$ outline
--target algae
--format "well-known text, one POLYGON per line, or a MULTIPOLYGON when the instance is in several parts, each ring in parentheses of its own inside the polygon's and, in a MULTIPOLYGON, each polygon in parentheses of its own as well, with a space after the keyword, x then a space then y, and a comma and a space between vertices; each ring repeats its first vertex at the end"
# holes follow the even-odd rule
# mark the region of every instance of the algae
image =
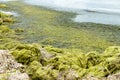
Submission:
POLYGON ((35 61, 40 61, 40 54, 41 56, 39 48, 36 47, 36 46, 28 44, 19 44, 21 45, 16 45, 14 48, 14 50, 12 50, 11 54, 14 56, 17 61, 23 64, 27 64, 26 65, 30 63, 31 62, 37 60, 35 61))
POLYGON ((32 61, 28 67, 27 67, 26 71, 32 78, 32 80, 56 80, 56 76, 58 72, 57 70, 52 70, 48 67, 43 67, 39 62, 35 61, 33 61, 33 63, 32 61))
POLYGON ((4 25, 5 26, 1 25, 0 27, 0 31, 1 35, 3 33, 14 33, 14 30, 10 29, 9 27, 4 25))
POLYGON ((0 8, 6 8, 9 7, 5 4, 1 4, 0 2, 0 8))
MULTIPOLYGON (((45 46, 41 48, 46 49, 46 55, 50 55, 50 57, 43 56, 40 50, 41 46, 39 43, 35 44, 22 42, 16 39, 16 33, 21 33, 27 31, 23 29, 23 30, 19 28, 14 30, 9 28, 10 27, 3 25, 7 23, 11 23, 11 15, 7 15, 2 13, 0 13, 0 34, 0 44, 0 49, 3 49, 10 50, 12 55, 14 56, 16 60, 26 66, 24 70, 24 71, 28 73, 32 80, 56 80, 56 79, 60 80, 64 79, 68 80, 71 79, 76 80, 81 79, 89 75, 95 76, 100 78, 102 77, 106 77, 109 75, 114 74, 120 71, 120 47, 118 46, 113 46, 108 48, 103 52, 102 53, 94 52, 84 53, 79 50, 74 50, 72 47, 74 53, 73 54, 70 48, 68 52, 66 50, 50 46, 43 45, 45 46), (13 37, 15 37, 15 41, 14 39, 13 37), (40 61, 43 60, 45 61, 40 61)), ((58 35, 56 39, 63 43, 67 44, 67 42, 72 44, 79 45, 81 50, 84 44, 84 50, 86 50, 92 47, 93 48, 105 49, 109 44, 109 41, 107 44, 107 41, 103 39, 99 39, 102 37, 97 38, 94 36, 96 35, 88 34, 92 32, 86 31, 83 27, 80 33, 76 28, 73 28, 68 29, 69 25, 66 24, 65 30, 61 29, 65 26, 64 24, 66 23, 62 21, 63 19, 58 22, 62 25, 56 25, 51 22, 51 18, 53 22, 55 17, 56 19, 57 12, 49 13, 52 11, 49 11, 42 9, 41 12, 36 12, 38 16, 39 15, 46 14, 46 16, 40 16, 43 20, 39 19, 41 20, 40 24, 42 24, 42 28, 44 25, 44 30, 43 27, 40 31, 42 35, 48 37, 45 35, 51 34, 56 37, 56 33, 51 33, 56 30, 58 35), (67 37, 62 35, 64 35, 67 33, 67 37), (76 31, 75 35, 72 34, 76 31), (48 21, 45 21, 47 17, 48 21), (65 41, 61 41, 65 39, 67 40, 65 41), (59 39, 61 38, 61 35, 63 39, 59 39), (78 41, 80 38, 80 42, 78 41), (81 43, 82 45, 81 47, 80 45, 81 43), (48 30, 50 29, 51 31, 48 30), (42 33, 41 30, 43 31, 42 33), (44 32, 45 34, 43 35, 44 32), (85 36, 82 35, 84 34, 85 36)), ((32 12, 28 9, 32 6, 28 6, 27 8, 25 6, 23 9, 27 15, 31 15, 32 12)), ((53 41, 55 44, 59 42, 54 42, 55 40, 48 40, 51 44, 53 41)), ((34 33, 32 32, 32 36, 36 36, 34 34, 39 34, 39 31, 33 34, 34 33)), ((77 24, 71 24, 72 28, 78 25, 77 24)), ((89 26, 83 25, 81 26, 86 28, 89 26)), ((96 26, 100 26, 102 25, 94 24, 96 26)), ((33 31, 38 28, 34 27, 33 31)), ((28 27, 28 31, 32 30, 28 27)), ((59 17, 61 16, 59 12, 59 17)), ((20 5, 18 6, 22 6, 24 5, 20 5)), ((35 7, 31 7, 35 9, 35 7)), ((63 14, 65 15, 64 17, 67 15, 63 14)), ((47 38, 50 39, 52 38, 47 38)), ((43 39, 46 40, 48 39, 43 39)))

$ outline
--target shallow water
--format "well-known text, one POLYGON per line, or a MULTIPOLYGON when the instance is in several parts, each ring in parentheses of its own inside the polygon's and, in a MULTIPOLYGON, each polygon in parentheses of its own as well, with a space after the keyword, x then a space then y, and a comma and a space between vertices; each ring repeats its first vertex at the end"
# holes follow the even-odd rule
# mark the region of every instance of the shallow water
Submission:
POLYGON ((77 22, 92 22, 96 23, 111 24, 120 25, 120 5, 119 7, 120 3, 120 0, 25 0, 25 2, 30 3, 28 4, 43 6, 50 8, 59 10, 72 11, 77 12, 78 14, 73 20, 77 22))

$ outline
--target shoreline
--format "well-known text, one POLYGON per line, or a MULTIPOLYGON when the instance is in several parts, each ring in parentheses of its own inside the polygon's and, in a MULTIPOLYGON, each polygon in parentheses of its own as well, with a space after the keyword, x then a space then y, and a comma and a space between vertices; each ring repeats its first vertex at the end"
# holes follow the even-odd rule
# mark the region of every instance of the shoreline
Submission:
MULTIPOLYGON (((0 13, 1 24, 0 25, 0 60, 1 64, 0 69, 0 74, 1 72, 0 79, 3 80, 13 79, 20 80, 62 80, 60 79, 67 80, 90 80, 94 79, 99 80, 111 80, 111 79, 115 80, 120 79, 120 73, 118 73, 120 70, 120 55, 120 46, 111 46, 107 48, 104 48, 105 50, 101 52, 97 52, 97 48, 94 47, 95 52, 90 49, 87 48, 94 46, 92 45, 82 41, 92 41, 92 43, 96 39, 99 40, 91 33, 90 35, 88 31, 93 31, 93 29, 98 29, 102 31, 103 31, 103 28, 110 32, 111 31, 120 29, 120 28, 116 27, 113 29, 114 26, 105 25, 88 23, 83 23, 79 24, 75 23, 69 21, 69 17, 73 16, 72 15, 58 12, 35 7, 20 3, 19 4, 18 2, 9 4, 10 11, 12 7, 16 11, 20 9, 20 13, 24 12, 21 17, 17 18, 20 19, 18 18, 24 19, 28 21, 30 21, 29 19, 32 19, 31 23, 29 22, 29 24, 25 22, 24 23, 26 24, 22 24, 17 22, 13 23, 15 18, 12 16, 5 14, 0 13), (51 37, 53 38, 60 34, 58 34, 58 28, 59 30, 61 35, 57 37, 61 38, 56 38, 59 42, 59 39, 63 38, 62 40, 66 41, 65 39, 69 38, 68 39, 72 38, 68 34, 72 36, 76 41, 72 41, 69 43, 73 42, 79 45, 79 41, 78 43, 75 42, 78 40, 77 39, 81 41, 82 46, 91 51, 89 52, 83 53, 88 50, 83 51, 79 50, 83 48, 57 48, 47 44, 43 45, 39 43, 33 43, 27 42, 27 43, 21 40, 21 39, 26 38, 28 39, 30 35, 34 36, 38 36, 34 38, 36 39, 39 36, 43 35, 43 36, 48 38, 45 39, 51 40, 47 37, 51 37), (44 36, 42 33, 39 35, 38 29, 42 29, 42 31, 45 30, 44 36), (38 22, 35 21, 37 23, 36 24, 33 22, 34 20, 38 20, 38 22), (37 34, 32 32, 36 31, 38 33, 37 34), (29 31, 33 33, 29 35, 29 31), (66 35, 62 36, 63 34, 67 34, 66 35), (39 24, 40 23, 37 28, 37 24, 39 24), (80 34, 81 29, 82 33, 80 34), (73 33, 69 33, 72 32, 73 30, 73 33), (36 18, 31 18, 34 17, 36 18), (67 32, 66 30, 67 27, 67 32), (65 31, 66 33, 63 32, 65 31), (84 45, 87 44, 89 45, 84 45)), ((99 48, 104 46, 100 46, 94 45, 99 48)), ((103 42, 101 38, 100 42, 103 42)), ((55 41, 49 41, 51 42, 49 43, 53 42, 55 41)), ((94 32, 92 33, 96 33, 98 32, 94 32)), ((100 31, 99 34, 101 34, 100 31)))
POLYGON ((77 23, 72 21, 71 18, 75 16, 75 14, 73 13, 60 11, 45 9, 47 8, 37 6, 33 6, 28 4, 26 4, 20 1, 15 1, 17 2, 13 2, 5 3, 11 6, 11 10, 18 12, 21 15, 18 17, 17 18, 20 23, 16 23, 10 27, 14 29, 17 28, 15 27, 21 28, 26 31, 18 35, 23 36, 23 39, 20 40, 26 43, 39 43, 45 45, 51 45, 55 47, 61 48, 76 49, 82 49, 83 51, 87 49, 86 53, 92 50, 97 50, 101 52, 102 49, 102 51, 109 46, 119 45, 120 43, 118 42, 120 39, 119 35, 119 26, 107 25, 92 23, 77 23), (32 15, 32 11, 34 12, 32 15), (31 30, 33 31, 35 32, 31 32, 31 30), (117 32, 118 34, 116 34, 117 32), (30 9, 32 10, 29 10, 30 9), (43 16, 40 16, 41 15, 43 16), (38 17, 39 16, 41 17, 38 17))
MULTIPOLYGON (((59 2, 57 7, 57 5, 55 6, 56 3, 53 3, 53 5, 51 5, 51 2, 47 1, 48 2, 41 1, 39 2, 39 1, 39 0, 38 1, 38 3, 35 2, 31 0, 29 1, 22 1, 25 2, 27 4, 35 6, 39 6, 42 7, 40 6, 47 8, 51 10, 54 10, 66 12, 76 13, 76 17, 71 19, 75 22, 81 23, 82 22, 88 22, 102 24, 114 25, 118 25, 119 27, 120 23, 120 19, 119 21, 120 15, 119 9, 118 8, 118 13, 116 9, 111 10, 109 9, 105 9, 104 11, 104 8, 100 8, 96 9, 98 8, 88 9, 80 8, 82 9, 76 8, 71 8, 75 6, 74 5, 71 7, 65 6, 67 7, 63 6, 65 7, 59 5, 59 2), (39 4, 41 3, 40 2, 43 3, 44 4, 39 4), (47 2, 48 3, 50 4, 48 6, 47 2), (117 21, 112 21, 115 20, 117 21)), ((64 6, 64 3, 63 4, 64 6)))

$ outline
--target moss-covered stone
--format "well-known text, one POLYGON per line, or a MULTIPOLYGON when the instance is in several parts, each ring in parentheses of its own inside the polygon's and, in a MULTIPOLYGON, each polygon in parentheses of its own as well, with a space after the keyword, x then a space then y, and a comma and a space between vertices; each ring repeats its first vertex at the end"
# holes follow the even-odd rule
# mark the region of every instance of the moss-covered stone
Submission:
POLYGON ((39 48, 33 45, 27 44, 18 44, 20 45, 16 45, 13 49, 14 49, 11 53, 15 58, 18 62, 25 64, 28 64, 33 61, 40 61, 40 56, 41 54, 39 48))
POLYGON ((5 4, 1 4, 0 2, 0 8, 6 8, 9 7, 5 4))
POLYGON ((51 70, 51 68, 49 67, 42 67, 42 66, 39 62, 35 61, 34 61, 27 67, 26 72, 31 76, 32 80, 56 80, 56 79, 58 72, 57 70, 51 70))
POLYGON ((12 23, 16 21, 14 20, 10 17, 6 17, 8 18, 3 18, 3 22, 8 23, 12 23))
POLYGON ((12 18, 12 15, 8 14, 7 14, 0 12, 0 25, 3 24, 8 23, 12 23, 16 21, 12 18))
POLYGON ((14 33, 14 30, 10 29, 9 27, 4 25, 5 26, 1 25, 0 28, 0 33, 5 33, 3 34, 10 33, 14 33))
POLYGON ((61 49, 50 46, 47 46, 44 48, 50 52, 63 53, 63 50, 61 49))

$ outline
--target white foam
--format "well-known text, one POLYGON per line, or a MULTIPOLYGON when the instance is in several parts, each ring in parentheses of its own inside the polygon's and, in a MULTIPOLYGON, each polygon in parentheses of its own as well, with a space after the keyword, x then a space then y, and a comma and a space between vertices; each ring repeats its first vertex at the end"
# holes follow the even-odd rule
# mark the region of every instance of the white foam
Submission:
POLYGON ((9 15, 18 16, 18 13, 17 13, 13 11, 6 11, 0 10, 0 12, 4 13, 9 15))

